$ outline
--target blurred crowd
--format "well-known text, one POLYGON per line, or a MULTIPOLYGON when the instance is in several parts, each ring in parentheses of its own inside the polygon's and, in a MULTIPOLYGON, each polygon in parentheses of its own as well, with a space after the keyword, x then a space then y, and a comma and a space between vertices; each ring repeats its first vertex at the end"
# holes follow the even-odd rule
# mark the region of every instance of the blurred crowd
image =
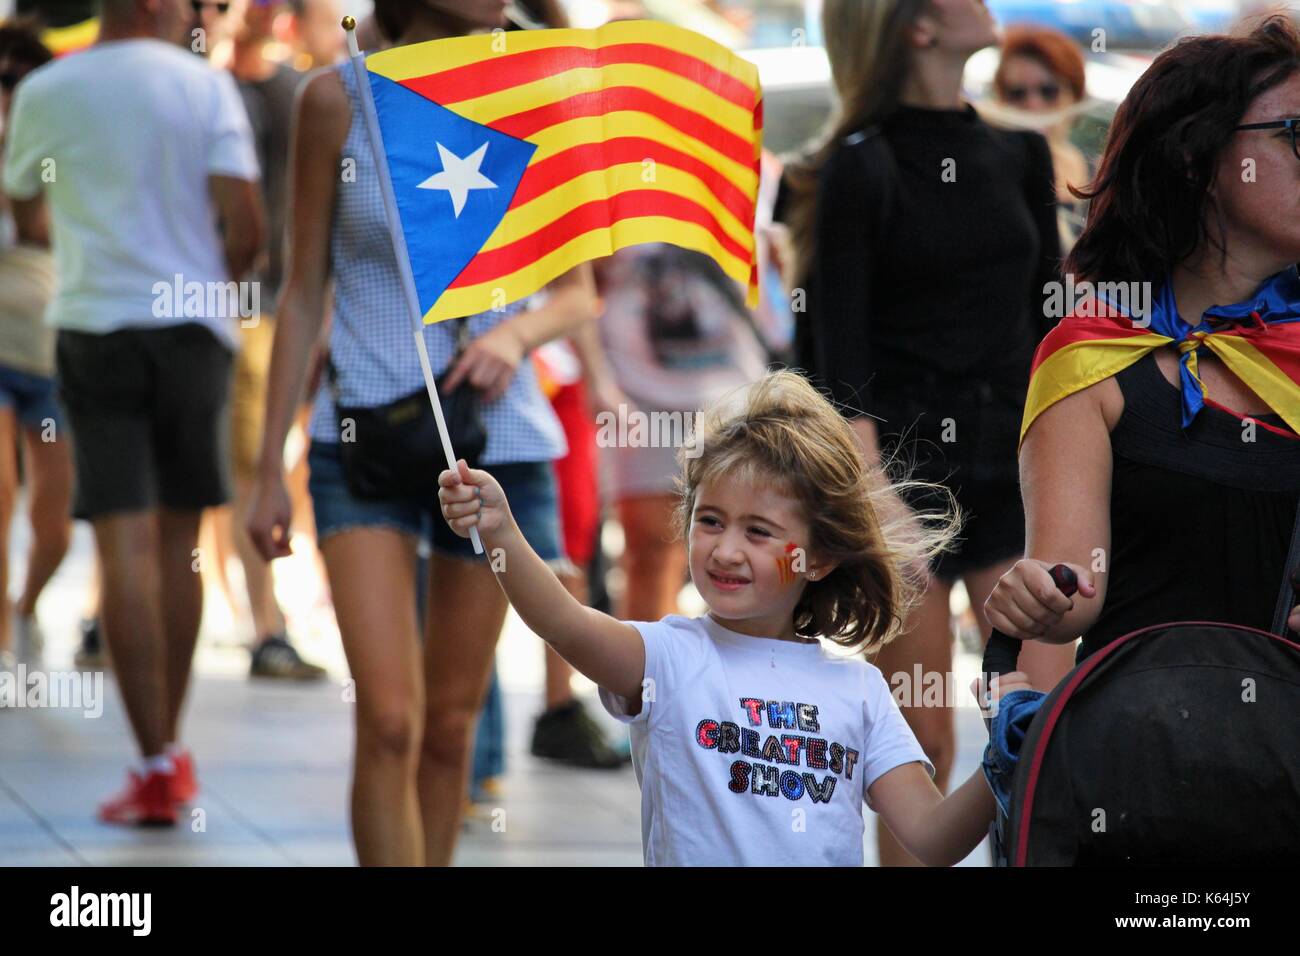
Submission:
MULTIPOLYGON (((181 720, 205 593, 228 603, 248 641, 250 678, 318 682, 328 675, 301 650, 277 598, 275 558, 293 555, 334 610, 357 694, 357 746, 350 820, 362 863, 449 863, 466 801, 491 797, 503 772, 501 697, 492 657, 507 609, 491 573, 422 501, 360 498, 340 449, 340 408, 381 406, 422 388, 350 70, 339 68, 344 52, 338 0, 102 0, 97 43, 53 56, 38 18, 14 18, 0 25, 0 110, 5 161, 0 216, 0 537, 6 541, 20 501, 33 528, 20 589, 1 546, 0 668, 42 660, 39 597, 66 553, 73 519, 93 523, 97 572, 88 582, 77 666, 114 671, 141 754, 124 791, 99 807, 105 822, 170 822, 199 785, 181 720), (188 286, 240 282, 232 309, 188 308, 188 286)), ((1016 448, 1030 358, 1053 322, 1032 302, 1083 232, 1098 157, 1080 146, 1073 126, 1089 99, 1085 51, 1061 31, 1026 23, 993 35, 990 20, 952 0, 935 1, 952 23, 915 43, 928 66, 918 73, 850 47, 868 27, 855 21, 827 39, 837 106, 829 144, 859 136, 882 88, 907 103, 864 139, 889 143, 864 172, 843 166, 859 160, 815 144, 797 157, 765 155, 758 221, 763 298, 754 311, 710 259, 669 246, 642 246, 575 270, 516 307, 425 328, 435 371, 479 390, 487 407, 484 461, 503 484, 529 541, 579 600, 628 620, 654 621, 681 610, 687 555, 669 534, 679 467, 674 447, 600 447, 597 418, 649 411, 692 412, 779 362, 816 371, 841 405, 873 412, 853 422, 865 448, 886 458, 904 448, 902 433, 936 409, 966 408, 978 435, 917 468, 952 486, 969 520, 961 549, 939 564, 910 641, 884 649, 880 669, 951 671, 954 584, 970 596, 956 624, 976 646, 991 630, 983 604, 1026 551, 1016 448), (867 204, 899 209, 888 234, 809 212, 836 175, 867 204), (964 59, 997 41, 1001 50, 988 101, 975 110, 960 98, 964 59), (979 183, 930 201, 915 181, 957 156, 959 182, 979 183), (878 329, 869 351, 836 302, 869 296, 878 329), (872 288, 850 256, 878 256, 872 288), (842 248, 846 259, 810 262, 811 249, 842 248), (979 302, 991 284, 1017 294, 979 302), (805 291, 818 321, 802 317, 805 291)), ((544 702, 529 746, 539 759, 616 772, 630 761, 626 741, 610 741, 573 691, 573 668, 546 648, 544 702)), ((363 49, 492 28, 505 14, 505 0, 379 0, 357 30, 363 49)), ((904 709, 945 786, 954 747, 951 708, 904 709)), ((507 28, 564 27, 567 12, 556 0, 516 0, 507 28)), ((1050 687, 1073 665, 1072 646, 1025 654, 1035 686, 1050 687)), ((754 26, 744 3, 706 3, 741 32, 754 26)), ((650 4, 608 0, 605 19, 643 18, 650 4)), ((903 849, 881 832, 882 861, 908 862, 903 849)), ((945 444, 925 423, 918 436, 932 448, 945 444)))

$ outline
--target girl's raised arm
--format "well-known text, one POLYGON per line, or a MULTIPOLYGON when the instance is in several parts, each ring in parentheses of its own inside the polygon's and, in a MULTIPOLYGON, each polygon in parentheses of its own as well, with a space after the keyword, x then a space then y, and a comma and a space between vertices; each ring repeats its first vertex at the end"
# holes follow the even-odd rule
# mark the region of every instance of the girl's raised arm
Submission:
POLYGON ((455 533, 468 537, 471 528, 477 527, 497 580, 522 620, 576 669, 605 689, 626 699, 632 715, 638 712, 645 670, 645 646, 636 628, 579 603, 563 586, 554 573, 527 543, 513 518, 501 487, 486 471, 470 469, 461 460, 456 471, 444 471, 439 478, 439 496, 444 516, 455 533))

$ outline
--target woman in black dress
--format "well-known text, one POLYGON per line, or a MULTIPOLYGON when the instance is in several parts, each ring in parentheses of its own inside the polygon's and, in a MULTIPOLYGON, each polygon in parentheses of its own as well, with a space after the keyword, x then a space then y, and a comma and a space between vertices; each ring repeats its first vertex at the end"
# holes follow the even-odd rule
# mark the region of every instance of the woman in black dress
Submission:
MULTIPOLYGON (((796 254, 794 304, 805 291, 808 320, 801 325, 800 361, 844 408, 870 459, 900 455, 915 462, 914 476, 943 484, 954 494, 968 520, 957 552, 945 555, 932 569, 924 600, 912 613, 908 633, 874 660, 900 695, 905 715, 936 769, 936 784, 945 789, 956 749, 951 694, 923 696, 923 685, 952 687, 951 586, 960 577, 977 610, 1005 571, 1024 554, 1024 522, 1016 471, 1016 442, 1035 344, 1056 321, 1043 316, 1043 285, 1057 280, 1059 251, 1052 164, 1048 145, 1038 134, 995 130, 982 122, 960 93, 964 64, 973 52, 997 42, 992 16, 980 0, 827 0, 823 11, 827 47, 840 106, 825 144, 791 178, 789 218, 796 254)), ((1021 660, 1035 687, 1050 687, 1070 666, 1069 648, 1042 647, 1021 660)), ((903 864, 911 860, 883 827, 878 830, 882 864, 903 864)), ((944 508, 949 499, 917 494, 906 503, 918 510, 944 508)))
MULTIPOLYGON (((1079 658, 1140 627, 1177 620, 1205 620, 1269 630, 1284 573, 1285 558, 1300 499, 1300 369, 1283 359, 1289 379, 1254 379, 1273 398, 1264 399, 1205 346, 1196 347, 1192 368, 1204 389, 1203 406, 1180 364, 1178 342, 1157 346, 1124 368, 1045 407, 1028 427, 1019 456, 1029 525, 1026 556, 1001 578, 985 608, 998 630, 1033 643, 1069 643, 1082 634, 1079 658), (1081 578, 1080 594, 1071 602, 1053 589, 1046 569, 1058 561, 1073 565, 1081 578)), ((1300 215, 1300 149, 1293 119, 1300 116, 1300 38, 1285 19, 1267 20, 1247 37, 1206 36, 1184 41, 1156 59, 1119 108, 1094 186, 1090 219, 1066 266, 1079 280, 1151 283, 1155 306, 1196 328, 1210 307, 1235 305, 1266 336, 1300 354, 1300 215)), ((1291 629, 1300 630, 1300 606, 1288 615, 1291 629)))

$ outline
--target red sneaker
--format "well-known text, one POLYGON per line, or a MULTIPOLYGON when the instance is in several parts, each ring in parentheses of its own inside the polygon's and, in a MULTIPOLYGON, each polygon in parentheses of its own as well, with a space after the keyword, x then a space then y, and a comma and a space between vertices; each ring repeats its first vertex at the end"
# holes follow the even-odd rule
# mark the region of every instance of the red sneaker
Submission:
POLYGON ((193 800, 198 794, 198 788, 192 755, 187 749, 173 755, 175 774, 172 785, 173 789, 172 796, 176 804, 186 804, 193 800))
POLYGON ((155 771, 142 778, 135 770, 128 770, 128 785, 122 792, 99 807, 98 817, 103 822, 150 826, 174 826, 177 822, 177 815, 173 798, 173 782, 176 776, 155 771))

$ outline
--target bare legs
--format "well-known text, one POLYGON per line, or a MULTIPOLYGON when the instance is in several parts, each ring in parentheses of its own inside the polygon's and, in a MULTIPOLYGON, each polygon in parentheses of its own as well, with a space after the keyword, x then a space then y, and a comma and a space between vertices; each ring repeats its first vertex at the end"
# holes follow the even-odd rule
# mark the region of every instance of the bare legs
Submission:
POLYGON ((471 735, 487 689, 493 652, 505 618, 507 603, 488 565, 440 556, 431 558, 426 638, 421 651, 416 611, 415 538, 384 528, 360 528, 333 534, 321 543, 341 633, 355 685, 357 731, 351 809, 354 840, 361 865, 448 865, 452 860, 468 778, 471 735))
POLYGON ((621 616, 627 620, 656 621, 668 615, 678 613, 677 597, 683 585, 687 561, 685 549, 680 542, 671 540, 669 530, 676 500, 671 494, 621 499, 618 503, 618 514, 625 534, 624 566, 626 577, 626 587, 621 616))
POLYGON ((161 755, 164 745, 177 740, 179 720, 187 686, 202 608, 202 587, 195 554, 201 512, 163 509, 104 516, 93 522, 102 575, 102 621, 105 638, 109 644, 126 710, 143 757, 161 755))
POLYGON ((508 603, 488 564, 436 555, 431 559, 424 662, 427 701, 422 750, 419 767, 419 795, 423 816, 426 865, 443 866, 451 864, 468 780, 473 730, 487 691, 493 653, 505 620, 508 603))
MULTIPOLYGON (((29 518, 32 528, 32 540, 23 592, 15 606, 18 615, 34 616, 39 596, 66 554, 71 532, 69 513, 72 483, 71 454, 66 440, 44 441, 40 431, 18 427, 12 408, 0 409, 0 542, 7 542, 11 519, 19 488, 17 445, 20 435, 24 445, 29 494, 29 518)), ((8 547, 0 547, 0 594, 8 595, 8 547)), ((9 615, 3 612, 0 616, 0 649, 7 649, 12 641, 9 615)))
POLYGON ((416 770, 424 713, 424 692, 421 677, 415 582, 415 542, 412 536, 382 528, 358 528, 329 536, 321 546, 330 581, 337 618, 354 685, 356 736, 351 793, 351 824, 360 865, 421 865, 424 860, 423 832, 416 790, 416 770))

